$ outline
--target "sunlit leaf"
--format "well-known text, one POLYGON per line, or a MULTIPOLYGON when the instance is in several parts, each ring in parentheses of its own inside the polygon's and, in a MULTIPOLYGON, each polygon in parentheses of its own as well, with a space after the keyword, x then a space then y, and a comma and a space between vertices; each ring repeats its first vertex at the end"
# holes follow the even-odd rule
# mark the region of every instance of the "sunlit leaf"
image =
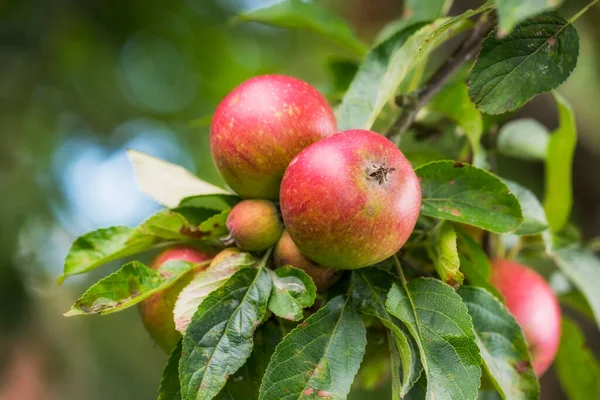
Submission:
POLYGON ((253 265, 256 260, 248 253, 232 254, 225 258, 220 262, 211 266, 196 276, 179 294, 173 310, 175 326, 178 332, 184 333, 194 314, 203 300, 211 293, 220 287, 240 268, 253 265))
POLYGON ((527 160, 545 160, 547 155, 548 144, 550 136, 548 131, 545 127, 535 120, 527 118, 511 121, 502 126, 498 134, 497 148, 499 152, 507 156, 527 160))
POLYGON ((569 220, 573 203, 572 184, 572 166, 577 138, 575 121, 573 111, 564 98, 556 92, 552 92, 558 107, 559 117, 559 127, 553 131, 549 140, 545 171, 545 190, 544 207, 550 228, 556 232, 561 230, 569 220))
POLYGON ((195 313, 183 339, 183 350, 179 368, 179 374, 181 385, 182 400, 209 400, 216 396, 225 385, 228 378, 244 365, 252 350, 254 331, 266 315, 268 299, 271 291, 271 282, 270 275, 264 265, 257 268, 249 267, 240 269, 222 286, 208 295, 195 313))
POLYGON ((225 222, 229 211, 218 212, 204 209, 191 209, 187 208, 181 210, 185 216, 178 212, 168 210, 162 211, 149 218, 137 228, 131 228, 122 226, 96 230, 79 237, 72 245, 66 257, 63 274, 59 279, 60 283, 68 276, 85 273, 111 261, 148 250, 167 243, 174 243, 191 240, 204 241, 214 240, 228 234, 225 222))
POLYGON ((107 314, 123 310, 136 304, 148 297, 169 287, 193 269, 194 264, 188 262, 175 260, 164 263, 160 268, 154 270, 139 262, 133 261, 122 266, 119 270, 95 283, 83 294, 64 316, 99 314, 107 314))
POLYGON ((176 208, 183 198, 198 195, 215 194, 232 195, 232 193, 203 181, 182 167, 165 161, 136 150, 130 149, 127 153, 135 168, 135 173, 138 184, 143 192, 151 197, 160 204, 169 208, 176 208))

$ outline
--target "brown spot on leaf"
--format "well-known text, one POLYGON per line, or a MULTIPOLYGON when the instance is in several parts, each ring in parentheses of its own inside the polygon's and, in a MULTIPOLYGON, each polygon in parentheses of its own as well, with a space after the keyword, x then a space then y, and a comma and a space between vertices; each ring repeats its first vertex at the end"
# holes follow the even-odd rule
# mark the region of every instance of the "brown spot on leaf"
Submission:
POLYGON ((216 222, 213 224, 213 228, 217 228, 220 227, 220 224, 216 222))
POLYGON ((319 397, 328 398, 330 397, 330 392, 323 390, 319 390, 317 393, 317 394, 319 397))
POLYGON ((547 41, 547 42, 550 47, 551 47, 552 45, 553 47, 556 42, 556 41, 555 37, 550 37, 547 41))
POLYGON ((458 162, 458 161, 454 163, 454 168, 463 168, 464 166, 465 165, 461 162, 458 162))
POLYGON ((516 371, 520 374, 522 374, 528 371, 530 367, 530 363, 526 360, 521 360, 514 365, 516 371))
POLYGON ((449 183, 450 185, 454 185, 455 184, 455 180, 450 180, 449 183))
POLYGON ((301 392, 305 396, 310 396, 314 391, 314 389, 312 388, 308 388, 301 392))

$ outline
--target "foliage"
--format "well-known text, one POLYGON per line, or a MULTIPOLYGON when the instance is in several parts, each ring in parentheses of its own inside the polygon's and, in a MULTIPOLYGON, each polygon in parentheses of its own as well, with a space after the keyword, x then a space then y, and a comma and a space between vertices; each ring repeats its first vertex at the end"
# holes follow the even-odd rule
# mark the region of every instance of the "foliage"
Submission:
MULTIPOLYGON (((346 399, 361 365, 376 365, 375 375, 387 372, 368 359, 367 332, 380 332, 387 342, 393 399, 476 399, 485 392, 506 399, 538 399, 540 390, 524 335, 491 282, 490 258, 518 256, 522 247, 534 242, 536 256, 548 258, 552 268, 572 284, 580 306, 600 324, 600 296, 595 286, 600 278, 600 260, 569 232, 572 202, 571 171, 576 140, 576 128, 572 108, 555 90, 576 67, 580 42, 573 21, 552 10, 556 2, 489 1, 477 9, 447 18, 450 1, 408 1, 404 17, 385 28, 369 51, 342 19, 314 3, 290 0, 240 15, 237 22, 258 22, 278 27, 310 30, 364 58, 357 67, 354 61, 332 63, 333 87, 343 96, 336 113, 340 129, 377 127, 404 150, 421 182, 422 205, 416 229, 400 252, 382 263, 343 274, 339 282, 326 293, 318 294, 309 272, 290 266, 273 269, 270 249, 260 254, 236 253, 196 274, 179 296, 173 317, 183 338, 169 358, 159 389, 159 399, 346 399), (545 164, 546 182, 543 205, 532 189, 499 176, 492 158, 497 154, 545 164), (552 133, 533 120, 505 121, 504 115, 487 124, 490 115, 519 109, 536 95, 551 91, 557 105, 559 125, 552 133), (440 47, 463 32, 466 37, 451 57, 428 70, 440 47), (450 80, 463 64, 473 66, 467 75, 450 80)), ((60 280, 151 249, 183 243, 222 248, 227 241, 226 217, 239 196, 203 181, 184 169, 137 151, 129 151, 141 189, 166 208, 135 228, 120 226, 97 230, 77 238, 68 254, 60 280)), ((67 315, 106 314, 127 308, 168 287, 199 266, 184 262, 168 262, 156 271, 134 260, 95 284, 75 304, 67 315)), ((599 393, 600 376, 597 363, 583 346, 584 340, 576 325, 565 318, 557 365, 560 379, 570 399, 585 399, 588 392, 599 393)))

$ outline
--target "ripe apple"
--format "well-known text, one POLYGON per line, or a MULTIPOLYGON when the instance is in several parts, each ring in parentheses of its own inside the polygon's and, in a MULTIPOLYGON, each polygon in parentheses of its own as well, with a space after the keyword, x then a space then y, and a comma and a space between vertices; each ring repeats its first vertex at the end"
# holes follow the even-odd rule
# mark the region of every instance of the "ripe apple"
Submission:
POLYGON ((280 182, 287 165, 302 149, 315 142, 336 132, 336 124, 333 112, 326 100, 315 88, 303 81, 291 77, 279 75, 265 75, 249 79, 233 90, 219 105, 213 117, 210 135, 211 153, 217 169, 225 181, 236 193, 245 198, 278 199, 280 182))
POLYGON ((368 130, 350 130, 333 135, 306 148, 288 166, 281 185, 280 203, 283 220, 293 241, 308 258, 321 265, 338 269, 355 269, 375 264, 393 255, 403 246, 413 230, 420 210, 421 194, 419 181, 411 165, 398 148, 384 136, 368 130))
POLYGON ((254 199, 244 200, 234 206, 227 218, 226 225, 230 232, 230 236, 235 242, 238 248, 244 251, 262 251, 274 245, 281 236, 283 229, 283 224, 279 217, 277 208, 273 202, 268 200, 254 199))
POLYGON ((275 248, 274 253, 274 262, 276 267, 281 267, 286 265, 290 265, 294 267, 302 270, 311 277, 318 291, 323 292, 329 288, 339 279, 340 275, 338 271, 334 269, 321 266, 313 262, 303 255, 291 238, 288 232, 284 231, 275 248))
MULTIPOLYGON (((154 340, 164 351, 168 353, 174 348, 181 337, 180 333, 176 331, 173 316, 173 310, 179 293, 191 280, 194 274, 206 268, 203 267, 198 270, 193 271, 180 279, 174 284, 168 288, 145 299, 139 305, 139 309, 142 319, 144 325, 154 340)), ((157 269, 166 262, 172 260, 181 260, 196 263, 200 263, 211 259, 213 255, 203 252, 191 247, 176 247, 167 250, 161 253, 155 258, 151 264, 152 269, 157 269)))
POLYGON ((495 260, 493 264, 491 282, 504 297, 507 308, 511 312, 522 329, 529 346, 533 368, 537 376, 541 376, 552 363, 557 352, 560 339, 561 315, 559 304, 551 288, 539 274, 523 265, 507 260, 495 260))

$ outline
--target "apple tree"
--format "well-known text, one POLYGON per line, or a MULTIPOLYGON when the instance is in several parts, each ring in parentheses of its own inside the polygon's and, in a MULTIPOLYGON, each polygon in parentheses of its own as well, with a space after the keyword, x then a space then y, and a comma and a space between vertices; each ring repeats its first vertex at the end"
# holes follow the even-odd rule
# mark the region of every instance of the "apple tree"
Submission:
POLYGON ((389 383, 392 399, 539 399, 539 378, 553 364, 569 399, 597 399, 600 394, 600 370, 577 324, 560 310, 567 306, 600 326, 600 262, 572 222, 572 162, 576 141, 576 127, 572 107, 555 89, 568 78, 578 64, 579 40, 573 22, 599 0, 595 0, 571 17, 554 11, 558 2, 491 0, 458 16, 447 16, 450 0, 407 0, 405 16, 385 27, 370 46, 358 39, 344 20, 315 3, 288 0, 238 16, 236 20, 311 31, 357 55, 354 59, 332 65, 333 90, 324 94, 299 79, 282 75, 259 75, 234 88, 213 113, 210 137, 211 155, 227 189, 208 184, 181 167, 131 149, 129 153, 141 189, 166 208, 136 227, 116 226, 85 233, 71 245, 60 280, 94 270, 105 263, 159 248, 163 250, 150 266, 133 260, 91 286, 65 315, 104 315, 138 305, 145 326, 161 348, 170 354, 158 391, 158 400, 255 399, 343 399, 372 380, 389 383), (494 161, 498 154, 538 161, 545 165, 545 186, 542 199, 525 186, 501 176, 494 161), (550 91, 560 123, 552 133, 530 120, 507 118, 534 97, 550 91), (560 292, 549 284, 549 277, 565 281, 560 292))

